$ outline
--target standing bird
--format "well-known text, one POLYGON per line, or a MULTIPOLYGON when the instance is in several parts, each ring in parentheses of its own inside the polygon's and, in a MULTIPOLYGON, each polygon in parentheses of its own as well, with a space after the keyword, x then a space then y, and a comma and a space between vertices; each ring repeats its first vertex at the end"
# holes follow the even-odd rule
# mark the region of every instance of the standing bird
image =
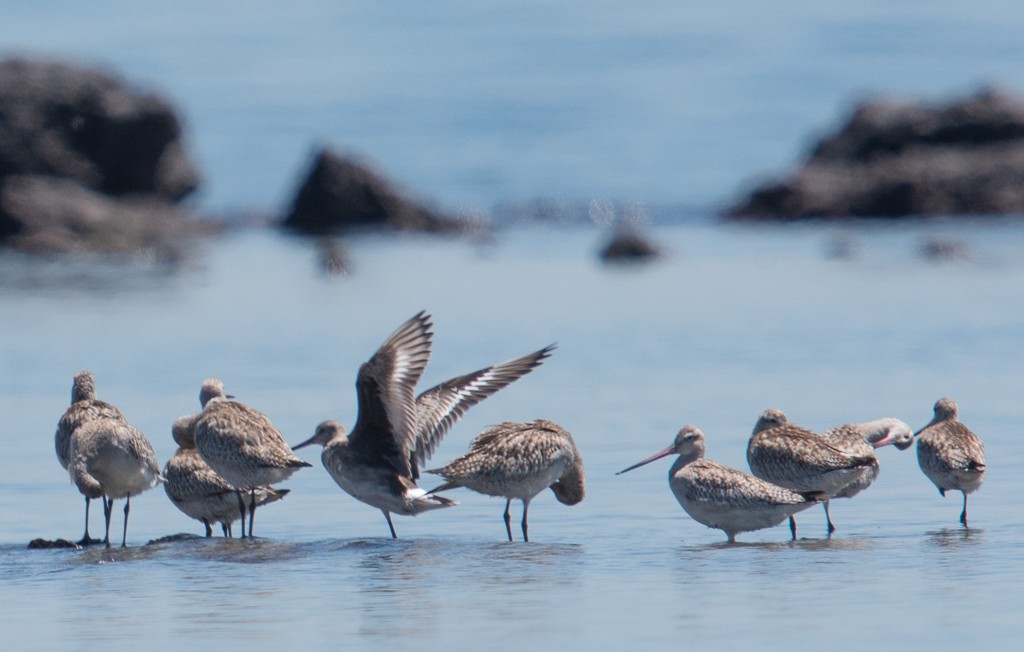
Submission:
POLYGON ((112 508, 114 499, 125 498, 122 547, 126 547, 126 535, 131 497, 151 488, 158 482, 163 482, 153 447, 143 433, 123 419, 102 418, 89 421, 73 431, 70 439, 68 472, 72 480, 83 494, 91 498, 103 498, 105 525, 104 543, 110 548, 109 530, 112 508))
POLYGON ((669 485, 678 502, 693 519, 708 527, 724 531, 732 543, 738 533, 776 526, 794 514, 825 498, 822 492, 795 492, 705 458, 705 440, 703 432, 695 426, 686 425, 677 434, 671 446, 617 473, 622 474, 674 453, 679 455, 669 470, 669 485))
POLYGON ((299 469, 312 465, 295 456, 279 432, 264 414, 234 400, 225 394, 223 384, 219 379, 211 378, 203 382, 200 393, 203 410, 195 424, 193 432, 195 446, 204 462, 236 490, 236 499, 242 527, 242 538, 246 537, 245 522, 247 511, 249 516, 248 536, 252 538, 254 516, 258 503, 257 492, 261 487, 283 481, 299 469), (242 495, 248 491, 248 502, 242 495))
POLYGON ((894 418, 884 418, 868 422, 843 424, 830 429, 821 435, 828 443, 848 454, 859 456, 875 456, 873 463, 868 467, 863 468, 859 478, 848 484, 831 498, 851 498, 871 485, 879 475, 880 469, 874 450, 890 444, 903 451, 913 445, 913 432, 905 422, 894 418))
POLYGON ((444 382, 414 398, 414 391, 430 357, 432 335, 430 317, 423 310, 398 328, 360 369, 356 380, 358 411, 356 422, 350 434, 337 421, 323 421, 311 438, 295 446, 296 450, 312 444, 323 445, 322 463, 338 485, 354 498, 382 510, 393 538, 398 539, 390 514, 415 515, 428 510, 454 506, 456 502, 427 492, 418 486, 419 466, 429 458, 437 444, 466 410, 531 371, 549 356, 554 347, 550 346, 520 358, 488 367, 444 382))
MULTIPOLYGON (((94 375, 89 371, 80 371, 74 376, 71 395, 71 405, 64 413, 59 421, 55 434, 55 448, 57 457, 63 469, 67 472, 70 458, 71 435, 77 428, 90 421, 101 419, 124 420, 124 416, 118 408, 109 403, 96 399, 95 380, 94 375)), ((83 492, 85 499, 85 533, 77 545, 88 545, 100 541, 89 536, 89 510, 91 499, 89 493, 83 492)))
MULTIPOLYGON (((866 454, 850 454, 839 449, 811 431, 789 423, 785 414, 779 410, 769 409, 761 413, 748 443, 747 458, 752 474, 771 483, 799 492, 820 492, 825 494, 824 505, 829 536, 836 530, 829 516, 829 497, 836 495, 849 484, 859 479, 877 460, 872 452, 866 454)), ((791 515, 789 520, 792 537, 796 538, 796 520, 791 515)))
POLYGON ((509 541, 513 541, 510 520, 510 503, 513 498, 519 498, 523 504, 521 527, 524 541, 528 542, 528 510, 531 500, 546 488, 550 488, 559 502, 568 505, 579 504, 585 497, 585 483, 583 462, 570 433, 551 421, 541 419, 528 423, 505 422, 489 428, 475 438, 471 443, 469 451, 442 468, 426 471, 443 477, 447 481, 433 490, 431 494, 460 487, 465 487, 485 495, 506 497, 504 520, 509 541))
MULTIPOLYGON (((163 473, 166 480, 164 487, 167 496, 178 509, 191 518, 201 521, 204 525, 206 538, 212 537, 212 523, 220 523, 224 537, 231 537, 233 523, 241 517, 235 488, 213 471, 196 450, 193 430, 200 414, 179 417, 172 426, 172 435, 179 448, 166 464, 163 473)), ((269 486, 256 488, 255 498, 258 506, 279 500, 289 493, 288 489, 279 490, 269 486)), ((247 509, 252 498, 249 494, 244 494, 243 499, 247 509)))
POLYGON ((936 486, 943 497, 947 490, 960 490, 963 495, 963 508, 959 521, 967 528, 967 494, 979 488, 983 480, 985 469, 984 447, 979 437, 958 420, 958 407, 955 401, 949 398, 941 398, 934 404, 934 417, 928 424, 916 433, 918 463, 923 472, 936 486))

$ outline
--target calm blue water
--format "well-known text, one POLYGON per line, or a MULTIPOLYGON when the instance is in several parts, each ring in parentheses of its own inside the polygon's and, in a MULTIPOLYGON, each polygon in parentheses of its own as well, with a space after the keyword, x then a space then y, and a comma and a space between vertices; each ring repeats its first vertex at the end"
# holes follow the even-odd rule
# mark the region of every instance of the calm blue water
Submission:
POLYGON ((112 66, 140 85, 161 90, 176 100, 184 114, 195 155, 208 180, 198 201, 208 209, 287 207, 315 144, 326 142, 368 158, 413 192, 450 209, 489 210, 496 202, 548 195, 576 200, 594 197, 705 205, 731 198, 743 180, 793 165, 809 137, 843 117, 852 99, 884 92, 939 99, 993 81, 1024 93, 1024 8, 1012 0, 825 3, 807 0, 678 3, 659 0, 476 3, 464 0, 369 2, 194 0, 143 5, 109 0, 81 3, 52 0, 9 3, 0 22, 0 52, 58 54, 112 66))
POLYGON ((408 236, 349 240, 354 274, 338 280, 318 274, 316 251, 303 242, 260 232, 237 232, 201 245, 184 267, 35 260, 0 252, 0 590, 6 646, 15 649, 89 648, 131 643, 159 650, 181 647, 467 649, 690 646, 734 649, 1014 647, 1019 630, 1022 457, 1019 423, 1024 361, 1024 227, 1009 221, 939 221, 898 225, 756 227, 719 225, 709 211, 751 176, 793 163, 809 134, 838 120, 847 100, 880 90, 939 98, 989 80, 1024 89, 1024 14, 1015 3, 757 3, 516 3, 497 7, 463 2, 369 4, 181 2, 163 8, 102 1, 31 3, 5 8, 0 43, 6 52, 54 53, 108 65, 177 99, 208 183, 196 203, 207 210, 284 207, 314 143, 324 141, 363 154, 415 193, 449 208, 480 210, 549 195, 573 201, 597 198, 689 206, 686 219, 652 209, 652 236, 670 252, 659 264, 635 269, 603 268, 594 256, 606 234, 592 227, 510 230, 489 244, 408 236), (470 411, 439 448, 432 462, 451 460, 486 425, 504 420, 554 419, 574 433, 587 465, 588 498, 570 509, 543 495, 532 505, 530 545, 503 543, 502 501, 462 492, 459 507, 395 521, 401 540, 392 542, 380 513, 344 495, 319 465, 294 476, 287 499, 258 512, 256 541, 200 541, 144 545, 166 534, 201 531, 155 489, 133 501, 128 550, 27 551, 29 539, 79 536, 83 503, 54 459, 52 434, 78 369, 94 370, 101 397, 117 404, 152 440, 162 463, 174 452, 169 424, 197 407, 200 381, 217 374, 239 398, 268 414, 292 443, 306 438, 323 418, 355 419, 355 371, 397 325, 423 307, 433 312, 437 335, 424 386, 558 341, 555 356, 530 376, 470 411), (837 535, 826 541, 820 509, 800 515, 800 540, 791 544, 785 527, 747 534, 738 546, 687 518, 666 487, 667 460, 618 478, 614 472, 664 447, 687 421, 706 431, 710 457, 743 469, 746 438, 759 412, 775 406, 811 429, 890 415, 921 427, 943 394, 959 400, 962 418, 987 442, 989 477, 971 501, 971 531, 958 527, 959 497, 941 498, 918 470, 913 451, 882 450, 880 481, 857 499, 833 503, 837 535), (938 263, 921 258, 921 245, 935 238, 963 243, 967 258, 938 263), (852 243, 853 258, 829 258, 837 241, 852 243))
POLYGON ((843 232, 859 253, 846 261, 827 257, 837 231, 817 227, 745 228, 691 220, 650 229, 671 255, 660 263, 639 269, 603 268, 594 253, 605 235, 594 228, 512 230, 485 247, 456 239, 366 238, 349 242, 356 273, 345 279, 319 276, 313 248, 264 232, 240 232, 206 244, 189 268, 165 274, 144 266, 117 269, 137 276, 117 282, 113 270, 88 263, 51 263, 1 256, 0 408, 6 453, 0 460, 0 583, 10 645, 20 648, 80 647, 141 640, 159 650, 186 643, 267 648, 393 645, 397 649, 668 645, 787 648, 827 641, 830 647, 1009 647, 1016 637, 1021 582, 1019 497, 1024 450, 1019 438, 1020 369, 1024 360, 1024 227, 1006 221, 854 227, 843 232), (196 408, 200 380, 216 373, 234 394, 268 414, 292 443, 307 438, 322 418, 355 419, 355 371, 395 326, 424 306, 436 316, 436 346, 424 385, 558 341, 559 351, 539 370, 470 411, 433 458, 440 464, 459 454, 485 425, 506 419, 553 418, 574 433, 588 468, 588 497, 572 509, 542 495, 531 509, 531 545, 503 543, 502 501, 464 492, 459 507, 395 521, 401 540, 392 542, 380 513, 345 496, 318 464, 288 481, 291 496, 258 512, 256 542, 210 540, 145 546, 160 535, 201 531, 155 489, 134 500, 127 550, 28 551, 29 539, 79 536, 83 503, 56 463, 51 439, 76 369, 95 370, 101 396, 119 405, 151 438, 162 463, 174 452, 169 423, 196 408), (946 394, 960 401, 962 418, 984 438, 990 459, 987 482, 971 499, 972 530, 958 527, 959 496, 942 499, 917 468, 913 451, 880 450, 883 471, 878 483, 855 500, 833 503, 838 533, 828 541, 820 509, 800 515, 800 540, 790 544, 785 527, 748 534, 735 546, 686 517, 666 487, 668 460, 617 478, 614 472, 667 445, 683 422, 696 423, 708 434, 710 457, 743 469, 746 438, 758 413, 771 405, 815 430, 846 421, 896 415, 918 428, 930 419, 932 402, 946 394), (921 242, 936 237, 960 240, 971 252, 968 260, 934 263, 919 257, 921 242))

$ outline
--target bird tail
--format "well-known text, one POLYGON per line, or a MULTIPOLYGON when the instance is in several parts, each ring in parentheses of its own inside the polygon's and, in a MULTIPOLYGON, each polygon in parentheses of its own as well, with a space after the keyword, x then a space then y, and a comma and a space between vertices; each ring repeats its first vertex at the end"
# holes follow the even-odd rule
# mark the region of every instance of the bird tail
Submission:
POLYGON ((429 499, 438 503, 438 507, 450 507, 458 505, 457 501, 440 496, 438 496, 428 493, 424 498, 429 499))
POLYGON ((411 496, 411 514, 417 514, 424 511, 455 506, 459 502, 443 497, 434 495, 429 492, 425 492, 421 489, 417 490, 424 493, 411 496))

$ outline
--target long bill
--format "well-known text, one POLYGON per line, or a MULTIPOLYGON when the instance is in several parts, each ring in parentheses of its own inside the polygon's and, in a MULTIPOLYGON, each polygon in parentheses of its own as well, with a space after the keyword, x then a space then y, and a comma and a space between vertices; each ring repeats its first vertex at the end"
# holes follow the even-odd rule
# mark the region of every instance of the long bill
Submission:
POLYGON ((306 440, 299 444, 290 447, 293 451, 300 449, 315 443, 316 435, 306 440))
POLYGON ((676 452, 675 447, 674 446, 670 446, 665 449, 641 461, 618 472, 614 475, 620 475, 672 454, 676 452))
POLYGON ((916 436, 916 432, 910 439, 901 441, 896 434, 890 432, 883 438, 871 443, 872 449, 877 449, 888 445, 892 445, 899 450, 905 450, 914 444, 913 436, 916 436))

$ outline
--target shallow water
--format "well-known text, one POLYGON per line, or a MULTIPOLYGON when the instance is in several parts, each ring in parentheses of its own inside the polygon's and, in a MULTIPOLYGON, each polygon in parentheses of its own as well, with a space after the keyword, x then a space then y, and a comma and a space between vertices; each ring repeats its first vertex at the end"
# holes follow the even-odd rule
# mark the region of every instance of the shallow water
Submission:
POLYGON ((129 643, 159 650, 187 645, 254 649, 368 647, 419 649, 690 647, 735 649, 1016 648, 1022 589, 1020 496, 1024 453, 1018 430, 1024 360, 1024 227, 1006 219, 765 227, 716 224, 707 214, 751 177, 795 163, 809 136, 839 120, 851 99, 879 92, 936 99, 989 81, 1024 90, 1024 12, 1012 2, 710 3, 530 3, 505 7, 460 1, 379 4, 180 2, 162 7, 100 2, 13 3, 0 21, 2 53, 54 54, 107 65, 177 101, 205 184, 195 203, 203 210, 285 209, 313 146, 322 141, 365 156, 411 191, 448 208, 486 212, 505 200, 611 198, 651 206, 652 234, 669 255, 650 267, 604 267, 594 256, 607 234, 594 228, 511 229, 492 241, 365 237, 347 241, 353 275, 335 279, 319 274, 316 249, 296 240, 244 230, 204 243, 183 266, 35 260, 0 252, 0 579, 5 648, 80 649, 129 643), (52 434, 79 368, 96 372, 99 396, 118 405, 151 438, 162 463, 174 452, 169 424, 198 407, 199 383, 216 374, 238 398, 267 413, 292 443, 306 439, 323 418, 354 421, 356 370, 397 325, 424 307, 434 314, 437 338, 423 386, 557 342, 560 348, 541 369, 470 411, 435 452, 438 466, 460 453, 484 426, 503 420, 553 419, 573 432, 587 465, 588 497, 571 509, 542 494, 531 506, 531 544, 505 543, 501 500, 456 491, 459 507, 395 521, 401 540, 391 541, 382 515, 343 494, 319 465, 293 476, 288 498, 258 511, 254 541, 184 540, 146 545, 149 540, 203 528, 177 511, 158 488, 133 500, 127 549, 27 550, 31 538, 80 537, 83 503, 54 458, 52 434), (784 527, 741 535, 737 545, 686 517, 667 488, 668 459, 617 478, 613 473, 664 447, 687 421, 706 431, 709 457, 745 469, 745 442, 759 412, 773 406, 816 431, 844 422, 896 416, 919 428, 943 394, 959 400, 962 417, 987 443, 988 479, 970 501, 971 530, 958 527, 959 496, 941 498, 920 472, 912 451, 882 450, 879 482, 855 499, 832 503, 838 532, 828 541, 820 509, 802 512, 796 542, 784 527), (927 260, 920 252, 931 239, 961 244, 957 260, 927 260), (662 205, 688 205, 686 220, 662 205))
POLYGON ((778 649, 824 643, 831 647, 1008 647, 1015 634, 1022 576, 1019 507, 1021 448, 1016 426, 1024 339, 1024 227, 1008 221, 831 227, 726 227, 705 219, 660 220, 650 233, 670 254, 650 266, 603 267, 594 255, 606 234, 592 228, 512 229, 490 243, 410 237, 355 239, 348 244, 355 271, 347 278, 320 275, 314 247, 264 232, 238 232, 208 243, 184 269, 47 262, 0 255, 2 327, 0 397, 5 455, 0 461, 0 584, 12 647, 75 647, 143 640, 158 650, 187 643, 271 648, 386 645, 400 649, 690 645, 778 649), (423 386, 558 341, 558 350, 540 369, 470 411, 446 438, 431 461, 440 464, 459 454, 483 427, 498 420, 551 418, 573 432, 586 462, 588 498, 571 509, 542 494, 531 507, 531 544, 505 543, 501 500, 456 491, 459 507, 396 520, 400 541, 391 541, 382 515, 341 493, 309 450, 303 456, 316 464, 286 482, 290 496, 257 512, 255 541, 188 540, 145 545, 154 538, 203 528, 175 510, 159 488, 133 500, 127 550, 26 550, 29 539, 80 536, 83 502, 55 461, 51 434, 68 401, 71 377, 81 367, 96 372, 99 396, 118 405, 152 440, 162 463, 174 452, 170 423, 196 408, 201 379, 217 374, 240 399, 266 412, 293 444, 309 436, 322 418, 355 419, 355 371, 394 327, 423 307, 435 315, 435 348, 423 386), (858 498, 832 503, 838 533, 827 541, 821 509, 800 513, 798 542, 782 527, 741 535, 737 546, 685 516, 666 486, 667 460, 616 478, 614 472, 666 446, 682 423, 694 422, 707 433, 709 458, 743 469, 746 438, 760 410, 781 407, 795 422, 820 430, 841 422, 896 415, 917 428, 929 421, 934 400, 946 394, 960 401, 962 417, 987 443, 989 476, 970 502, 971 530, 958 527, 959 494, 941 498, 917 468, 913 451, 881 450, 882 477, 858 498), (921 242, 938 237, 962 242, 969 258, 936 262, 920 257, 921 242), (829 257, 836 236, 856 244, 847 260, 829 257))

